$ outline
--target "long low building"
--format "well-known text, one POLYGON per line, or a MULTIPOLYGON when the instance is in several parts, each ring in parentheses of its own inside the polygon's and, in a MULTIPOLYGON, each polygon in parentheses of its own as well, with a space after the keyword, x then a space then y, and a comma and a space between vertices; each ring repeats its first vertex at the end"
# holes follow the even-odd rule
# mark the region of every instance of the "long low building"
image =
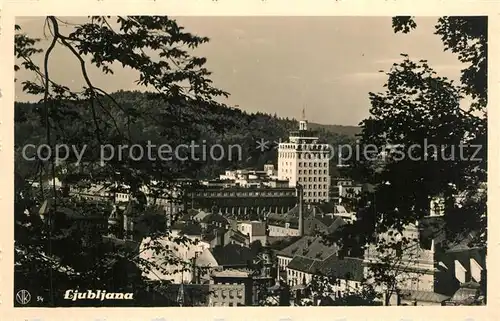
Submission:
POLYGON ((249 215, 253 213, 257 214, 261 214, 269 212, 285 213, 295 206, 297 202, 297 193, 295 188, 281 187, 259 187, 255 188, 235 187, 224 188, 210 187, 197 187, 195 190, 187 192, 187 208, 211 209, 213 211, 236 216, 249 215))

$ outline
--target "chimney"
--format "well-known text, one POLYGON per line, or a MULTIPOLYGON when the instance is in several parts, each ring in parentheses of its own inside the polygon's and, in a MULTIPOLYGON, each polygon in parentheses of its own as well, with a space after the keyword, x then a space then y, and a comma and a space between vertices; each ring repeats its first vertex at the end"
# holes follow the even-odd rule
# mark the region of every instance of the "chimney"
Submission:
POLYGON ((303 188, 301 184, 297 185, 297 189, 299 201, 299 218, 298 223, 299 235, 300 237, 304 236, 303 208, 303 188))
POLYGON ((126 213, 124 213, 123 216, 123 239, 129 238, 128 237, 129 233, 128 232, 128 223, 129 225, 128 217, 126 213))

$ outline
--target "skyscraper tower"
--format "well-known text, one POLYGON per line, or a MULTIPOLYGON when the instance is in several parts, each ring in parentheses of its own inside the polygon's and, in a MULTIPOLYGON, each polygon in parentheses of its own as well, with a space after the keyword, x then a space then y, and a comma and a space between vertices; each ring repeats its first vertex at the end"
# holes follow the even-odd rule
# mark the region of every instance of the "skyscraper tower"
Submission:
POLYGON ((278 178, 284 180, 289 180, 291 188, 301 183, 303 189, 303 201, 306 203, 315 203, 329 201, 330 179, 329 169, 330 151, 330 146, 327 144, 318 143, 319 138, 313 131, 309 130, 304 108, 302 111, 302 118, 299 122, 299 129, 291 132, 288 141, 284 143, 280 143, 278 147, 278 178))

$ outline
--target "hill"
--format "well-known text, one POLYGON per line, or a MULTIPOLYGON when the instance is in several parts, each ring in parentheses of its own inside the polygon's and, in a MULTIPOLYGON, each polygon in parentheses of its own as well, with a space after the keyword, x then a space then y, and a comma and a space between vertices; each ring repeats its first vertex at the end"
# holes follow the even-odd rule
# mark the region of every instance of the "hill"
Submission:
MULTIPOLYGON (((165 144, 176 146, 193 142, 210 147, 216 145, 224 147, 235 146, 239 149, 233 149, 217 158, 205 157, 195 161, 196 167, 185 168, 187 162, 167 165, 177 167, 175 171, 183 171, 188 177, 201 178, 217 177, 224 169, 249 167, 260 168, 267 163, 276 163, 277 157, 276 142, 286 139, 290 131, 298 128, 298 122, 292 119, 284 118, 262 113, 248 113, 241 110, 220 105, 207 107, 199 105, 173 106, 167 105, 154 94, 135 91, 120 91, 112 94, 113 98, 120 104, 120 108, 111 109, 112 104, 108 101, 110 110, 96 109, 98 115, 92 115, 88 102, 66 102, 54 109, 54 119, 58 120, 53 126, 52 137, 56 137, 56 144, 79 145, 91 145, 87 150, 98 150, 104 144, 124 144, 118 133, 128 132, 133 142, 141 144, 150 141, 157 146, 165 144), (100 125, 100 135, 109 139, 101 144, 96 144, 95 117, 100 125), (127 117, 124 113, 132 105, 138 110, 139 114, 127 117), (258 144, 261 140, 268 142, 267 149, 258 144), (119 126, 119 131, 114 128, 119 126)), ((25 175, 33 170, 33 164, 29 164, 20 155, 23 146, 27 144, 39 145, 45 143, 45 129, 42 125, 43 114, 37 103, 15 103, 15 122, 16 170, 25 175)), ((359 128, 352 126, 310 124, 322 141, 334 146, 352 143, 359 128)), ((332 167, 336 163, 333 158, 332 167)))
POLYGON ((360 134, 361 130, 361 128, 357 126, 334 125, 327 124, 309 123, 309 127, 314 130, 323 130, 336 134, 341 135, 345 135, 349 137, 354 137, 359 134, 360 134))

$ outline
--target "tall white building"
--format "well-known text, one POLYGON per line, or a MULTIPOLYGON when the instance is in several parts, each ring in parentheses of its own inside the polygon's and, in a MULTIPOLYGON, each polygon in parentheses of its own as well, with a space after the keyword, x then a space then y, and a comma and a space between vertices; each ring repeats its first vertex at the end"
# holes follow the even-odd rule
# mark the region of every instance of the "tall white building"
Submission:
POLYGON ((302 119, 299 123, 299 130, 291 132, 288 142, 279 144, 278 155, 278 179, 285 180, 289 180, 291 188, 299 184, 303 186, 304 196, 304 202, 310 203, 328 201, 329 199, 330 182, 329 165, 330 154, 329 145, 318 143, 318 139, 313 132, 308 129, 304 110, 303 112, 302 119))

